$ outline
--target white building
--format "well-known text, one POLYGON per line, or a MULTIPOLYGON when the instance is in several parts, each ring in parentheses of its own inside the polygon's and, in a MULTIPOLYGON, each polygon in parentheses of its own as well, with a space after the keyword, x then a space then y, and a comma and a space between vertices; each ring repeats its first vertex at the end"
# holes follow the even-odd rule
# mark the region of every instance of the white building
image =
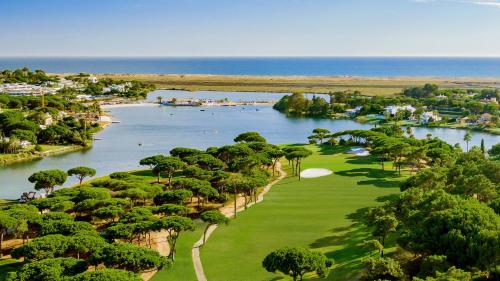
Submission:
POLYGON ((346 112, 347 115, 352 116, 356 115, 363 107, 362 106, 358 106, 352 109, 347 109, 346 112))
POLYGON ((112 91, 122 92, 120 93, 126 92, 127 86, 126 84, 113 84, 108 87, 104 87, 102 92, 104 93, 102 94, 108 93, 112 91))
POLYGON ((434 112, 428 111, 430 112, 425 112, 421 115, 420 120, 421 122, 425 123, 432 122, 436 122, 441 121, 442 118, 436 113, 434 112))
MULTIPOLYGON (((20 147, 24 149, 25 148, 31 145, 32 145, 32 143, 26 140, 20 140, 19 143, 20 147)), ((10 142, 10 138, 8 137, 0 137, 0 142, 10 142)))
POLYGON ((25 95, 32 95, 37 96, 35 95, 50 94, 55 94, 59 88, 55 88, 46 86, 33 85, 25 83, 7 83, 5 84, 0 84, 0 93, 6 93, 10 95, 16 96, 25 95))
POLYGON ((81 94, 79 95, 77 95, 76 98, 78 100, 87 100, 92 99, 92 96, 91 95, 81 94))
POLYGON ((20 146, 23 148, 25 148, 31 145, 32 145, 32 143, 26 140, 22 140, 20 143, 20 146))
POLYGON ((392 116, 394 116, 400 111, 408 111, 412 113, 413 114, 416 110, 413 106, 409 105, 399 106, 393 105, 392 105, 385 107, 385 109, 384 109, 386 113, 392 116))
POLYGON ((112 120, 110 116, 102 115, 100 116, 99 117, 99 122, 106 123, 111 123, 112 121, 112 120))
POLYGON ((112 86, 111 84, 109 88, 112 90, 115 90, 119 92, 125 92, 126 90, 126 85, 124 84, 113 84, 112 86))
POLYGON ((96 83, 98 82, 98 78, 94 76, 90 76, 89 78, 88 76, 88 81, 91 83, 96 83))
POLYGON ((44 114, 41 121, 43 126, 49 126, 53 124, 53 119, 51 115, 47 113, 45 114, 44 114))

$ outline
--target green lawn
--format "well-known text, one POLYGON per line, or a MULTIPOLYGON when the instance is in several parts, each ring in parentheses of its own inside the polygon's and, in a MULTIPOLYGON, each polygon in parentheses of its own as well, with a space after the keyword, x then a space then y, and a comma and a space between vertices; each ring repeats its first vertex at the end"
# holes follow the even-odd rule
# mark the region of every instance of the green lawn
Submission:
POLYGON ((205 273, 209 281, 266 280, 281 280, 278 275, 266 272, 261 266, 262 259, 270 252, 278 248, 289 246, 307 247, 324 253, 335 260, 335 267, 328 276, 327 280, 349 280, 359 276, 362 265, 361 261, 370 254, 360 246, 364 240, 372 239, 369 231, 360 221, 367 207, 376 205, 388 197, 399 192, 398 184, 400 180, 393 171, 381 171, 378 163, 372 161, 371 157, 359 157, 342 153, 343 148, 336 148, 307 146, 316 153, 303 162, 303 168, 328 168, 334 171, 334 175, 313 179, 303 179, 300 183, 296 177, 286 179, 276 184, 266 196, 263 202, 241 213, 236 220, 232 220, 228 226, 216 230, 202 250, 201 255, 205 273))
POLYGON ((199 240, 204 230, 205 224, 200 221, 196 221, 196 230, 192 232, 187 232, 182 234, 178 240, 177 245, 177 251, 176 260, 172 269, 165 269, 161 270, 155 274, 151 281, 177 280, 190 281, 197 281, 192 261, 191 249, 195 242, 199 240))

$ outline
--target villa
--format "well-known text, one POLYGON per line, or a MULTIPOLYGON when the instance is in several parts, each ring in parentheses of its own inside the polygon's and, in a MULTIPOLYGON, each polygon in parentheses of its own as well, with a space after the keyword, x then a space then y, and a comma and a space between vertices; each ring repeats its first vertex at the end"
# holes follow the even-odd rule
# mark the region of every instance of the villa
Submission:
POLYGON ((114 91, 121 92, 121 93, 125 92, 127 87, 128 87, 127 84, 113 84, 108 87, 104 87, 102 92, 104 93, 108 93, 112 91, 114 91))
POLYGON ((98 78, 94 76, 90 76, 89 78, 88 76, 88 82, 91 83, 96 83, 98 82, 98 78))
POLYGON ((45 113, 45 114, 42 118, 42 125, 47 126, 49 126, 53 124, 54 122, 52 117, 49 113, 45 113))
POLYGON ((0 93, 6 93, 13 96, 32 95, 34 96, 46 94, 55 94, 59 88, 46 87, 48 86, 31 85, 26 83, 7 83, 5 84, 0 84, 0 93))
POLYGON ((429 111, 427 112, 425 112, 421 115, 420 120, 422 123, 437 122, 442 120, 442 118, 437 114, 439 113, 429 111))
MULTIPOLYGON (((26 148, 31 145, 32 145, 32 143, 26 140, 22 140, 19 142, 19 146, 24 149, 25 148, 26 148)), ((10 140, 10 138, 8 137, 0 137, 0 142, 9 142, 10 140)))
POLYGON ((353 117, 351 116, 355 116, 363 107, 362 106, 358 106, 352 109, 347 109, 346 112, 347 115, 353 117))
POLYGON ((412 113, 413 114, 416 110, 413 106, 409 105, 399 106, 393 105, 391 105, 384 108, 384 109, 386 113, 392 116, 394 116, 400 111, 408 111, 412 113))
POLYGON ((484 104, 485 103, 491 103, 498 104, 497 98, 495 97, 491 97, 489 98, 485 98, 480 100, 480 102, 484 104))
POLYGON ((81 94, 79 95, 77 95, 76 98, 78 100, 88 100, 92 99, 92 96, 91 95, 81 94))
POLYGON ((485 113, 479 116, 478 123, 485 125, 491 122, 492 116, 490 113, 485 113))

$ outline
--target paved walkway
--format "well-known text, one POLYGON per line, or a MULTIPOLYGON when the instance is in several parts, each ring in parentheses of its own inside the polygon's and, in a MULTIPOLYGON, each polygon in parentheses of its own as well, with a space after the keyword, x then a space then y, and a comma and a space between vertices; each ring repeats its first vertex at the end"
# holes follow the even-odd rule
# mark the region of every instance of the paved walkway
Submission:
MULTIPOLYGON (((194 245, 192 249, 192 258, 195 271, 198 281, 208 281, 205 275, 200 257, 200 250, 199 250, 203 243, 203 235, 194 245)), ((276 168, 280 175, 277 179, 267 185, 263 190, 258 196, 256 204, 260 202, 264 199, 264 195, 271 189, 271 187, 281 180, 285 178, 288 174, 281 168, 281 163, 277 162, 276 168)), ((226 216, 229 217, 234 217, 234 208, 232 204, 219 208, 219 210, 226 216)), ((244 202, 244 198, 240 197, 237 200, 237 213, 245 210, 244 202)), ((206 236, 206 241, 217 227, 217 225, 212 225, 208 230, 206 236)), ((250 202, 247 207, 249 207, 255 204, 255 202, 250 202)))

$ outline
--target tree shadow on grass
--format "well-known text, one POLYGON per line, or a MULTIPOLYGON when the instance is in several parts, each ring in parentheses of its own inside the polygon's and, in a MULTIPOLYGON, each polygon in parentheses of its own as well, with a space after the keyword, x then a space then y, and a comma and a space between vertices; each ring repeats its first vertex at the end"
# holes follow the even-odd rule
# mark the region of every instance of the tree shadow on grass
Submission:
POLYGON ((295 143, 293 144, 286 144, 285 147, 296 147, 308 145, 304 143, 295 143))
POLYGON ((322 144, 316 146, 321 150, 319 151, 321 155, 332 155, 341 153, 345 153, 350 148, 346 146, 332 146, 328 144, 322 144))
MULTIPOLYGON (((371 233, 364 223, 364 217, 368 209, 369 208, 362 208, 353 213, 346 216, 354 222, 350 226, 335 228, 331 230, 331 235, 318 239, 309 245, 313 249, 315 249, 334 246, 341 247, 340 249, 325 253, 326 256, 334 260, 334 267, 330 272, 327 278, 329 280, 351 280, 359 277, 362 267, 361 260, 369 254, 367 250, 363 248, 364 241, 371 239, 371 233)), ((312 278, 311 280, 322 280, 320 279, 312 278)))
POLYGON ((373 156, 355 156, 357 155, 350 157, 346 160, 346 163, 359 165, 360 164, 368 165, 375 164, 380 164, 380 162, 373 156))
POLYGON ((18 270, 18 268, 23 264, 20 262, 15 261, 9 262, 5 261, 4 263, 0 264, 0 281, 9 280, 8 278, 9 272, 14 272, 18 270))
POLYGON ((342 176, 355 177, 363 177, 380 179, 392 177, 397 177, 397 172, 395 171, 391 171, 372 168, 357 168, 353 169, 340 171, 338 171, 334 173, 342 176))
POLYGON ((376 200, 378 202, 386 202, 388 201, 393 202, 399 199, 399 194, 389 194, 391 195, 386 195, 377 197, 376 200))
POLYGON ((146 170, 141 170, 130 172, 130 174, 135 176, 150 177, 155 177, 157 176, 153 175, 152 171, 148 169, 146 170))
POLYGON ((357 184, 360 185, 373 185, 377 187, 386 188, 395 188, 399 187, 399 181, 393 181, 377 179, 373 179, 375 180, 370 180, 358 181, 357 184))

